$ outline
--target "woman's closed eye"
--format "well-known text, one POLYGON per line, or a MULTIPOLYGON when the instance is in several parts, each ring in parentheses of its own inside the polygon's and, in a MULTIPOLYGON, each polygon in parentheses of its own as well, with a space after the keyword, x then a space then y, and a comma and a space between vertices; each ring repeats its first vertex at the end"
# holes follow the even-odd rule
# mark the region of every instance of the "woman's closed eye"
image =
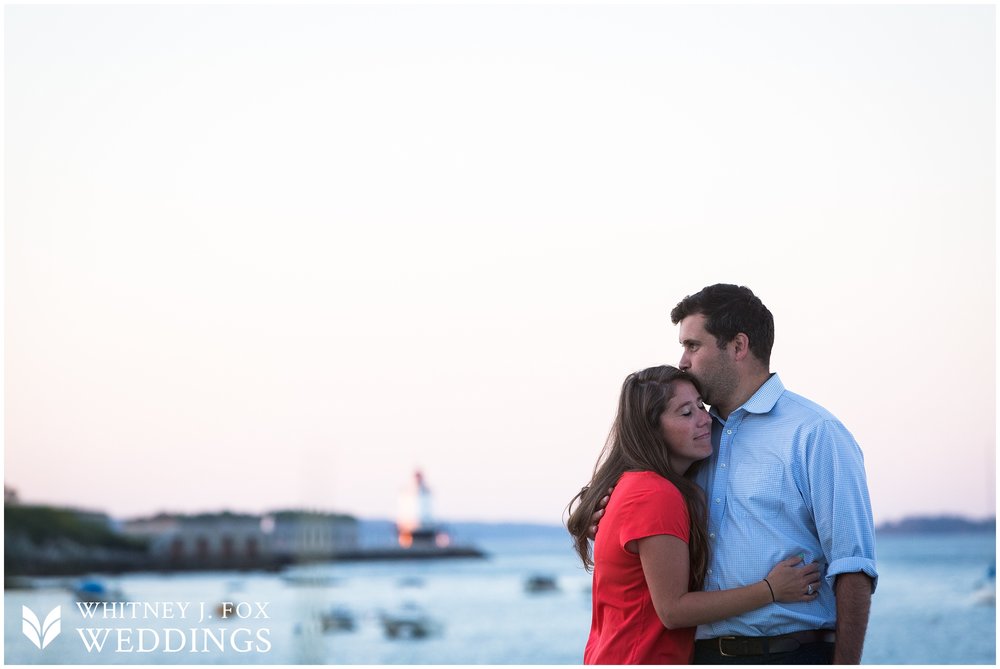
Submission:
MULTIPOLYGON (((685 405, 681 410, 680 414, 683 416, 689 416, 693 414, 693 410, 689 405, 685 405)), ((697 409, 701 410, 705 410, 705 406, 703 402, 699 399, 696 405, 697 409)))

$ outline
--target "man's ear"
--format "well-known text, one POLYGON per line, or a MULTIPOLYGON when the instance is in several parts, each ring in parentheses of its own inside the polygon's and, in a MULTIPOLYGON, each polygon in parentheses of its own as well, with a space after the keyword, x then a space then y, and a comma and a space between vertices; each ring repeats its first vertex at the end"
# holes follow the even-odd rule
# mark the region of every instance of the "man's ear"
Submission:
POLYGON ((744 333, 741 332, 736 334, 732 341, 733 349, 733 354, 736 361, 742 361, 750 354, 749 345, 749 337, 744 333))

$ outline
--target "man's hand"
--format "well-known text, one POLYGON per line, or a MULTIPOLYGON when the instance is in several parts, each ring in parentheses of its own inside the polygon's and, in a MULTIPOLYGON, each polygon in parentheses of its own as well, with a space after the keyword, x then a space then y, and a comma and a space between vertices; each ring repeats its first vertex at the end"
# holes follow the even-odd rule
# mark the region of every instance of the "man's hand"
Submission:
POLYGON ((610 487, 607 492, 608 494, 599 500, 597 509, 591 518, 591 524, 588 531, 588 536, 591 540, 595 539, 598 528, 599 521, 603 516, 605 512, 605 508, 609 501, 614 488, 610 487))
POLYGON ((837 613, 836 636, 833 664, 860 664, 865 636, 869 618, 872 590, 872 579, 862 572, 841 574, 837 576, 834 587, 837 613))

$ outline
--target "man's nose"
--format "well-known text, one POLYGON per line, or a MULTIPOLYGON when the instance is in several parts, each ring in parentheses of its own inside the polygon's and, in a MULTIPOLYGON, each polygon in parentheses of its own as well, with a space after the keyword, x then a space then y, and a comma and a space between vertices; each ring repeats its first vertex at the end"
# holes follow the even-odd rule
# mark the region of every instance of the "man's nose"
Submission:
POLYGON ((681 357, 677 367, 682 371, 688 371, 690 368, 690 363, 686 351, 681 357))

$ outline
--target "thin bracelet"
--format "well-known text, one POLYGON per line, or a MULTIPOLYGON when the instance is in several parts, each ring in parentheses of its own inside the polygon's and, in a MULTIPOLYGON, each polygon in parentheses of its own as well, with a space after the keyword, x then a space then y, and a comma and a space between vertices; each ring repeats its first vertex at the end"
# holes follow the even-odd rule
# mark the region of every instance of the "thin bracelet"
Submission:
POLYGON ((768 587, 770 591, 772 598, 772 602, 776 601, 773 590, 769 582, 765 577, 763 580, 768 587))

